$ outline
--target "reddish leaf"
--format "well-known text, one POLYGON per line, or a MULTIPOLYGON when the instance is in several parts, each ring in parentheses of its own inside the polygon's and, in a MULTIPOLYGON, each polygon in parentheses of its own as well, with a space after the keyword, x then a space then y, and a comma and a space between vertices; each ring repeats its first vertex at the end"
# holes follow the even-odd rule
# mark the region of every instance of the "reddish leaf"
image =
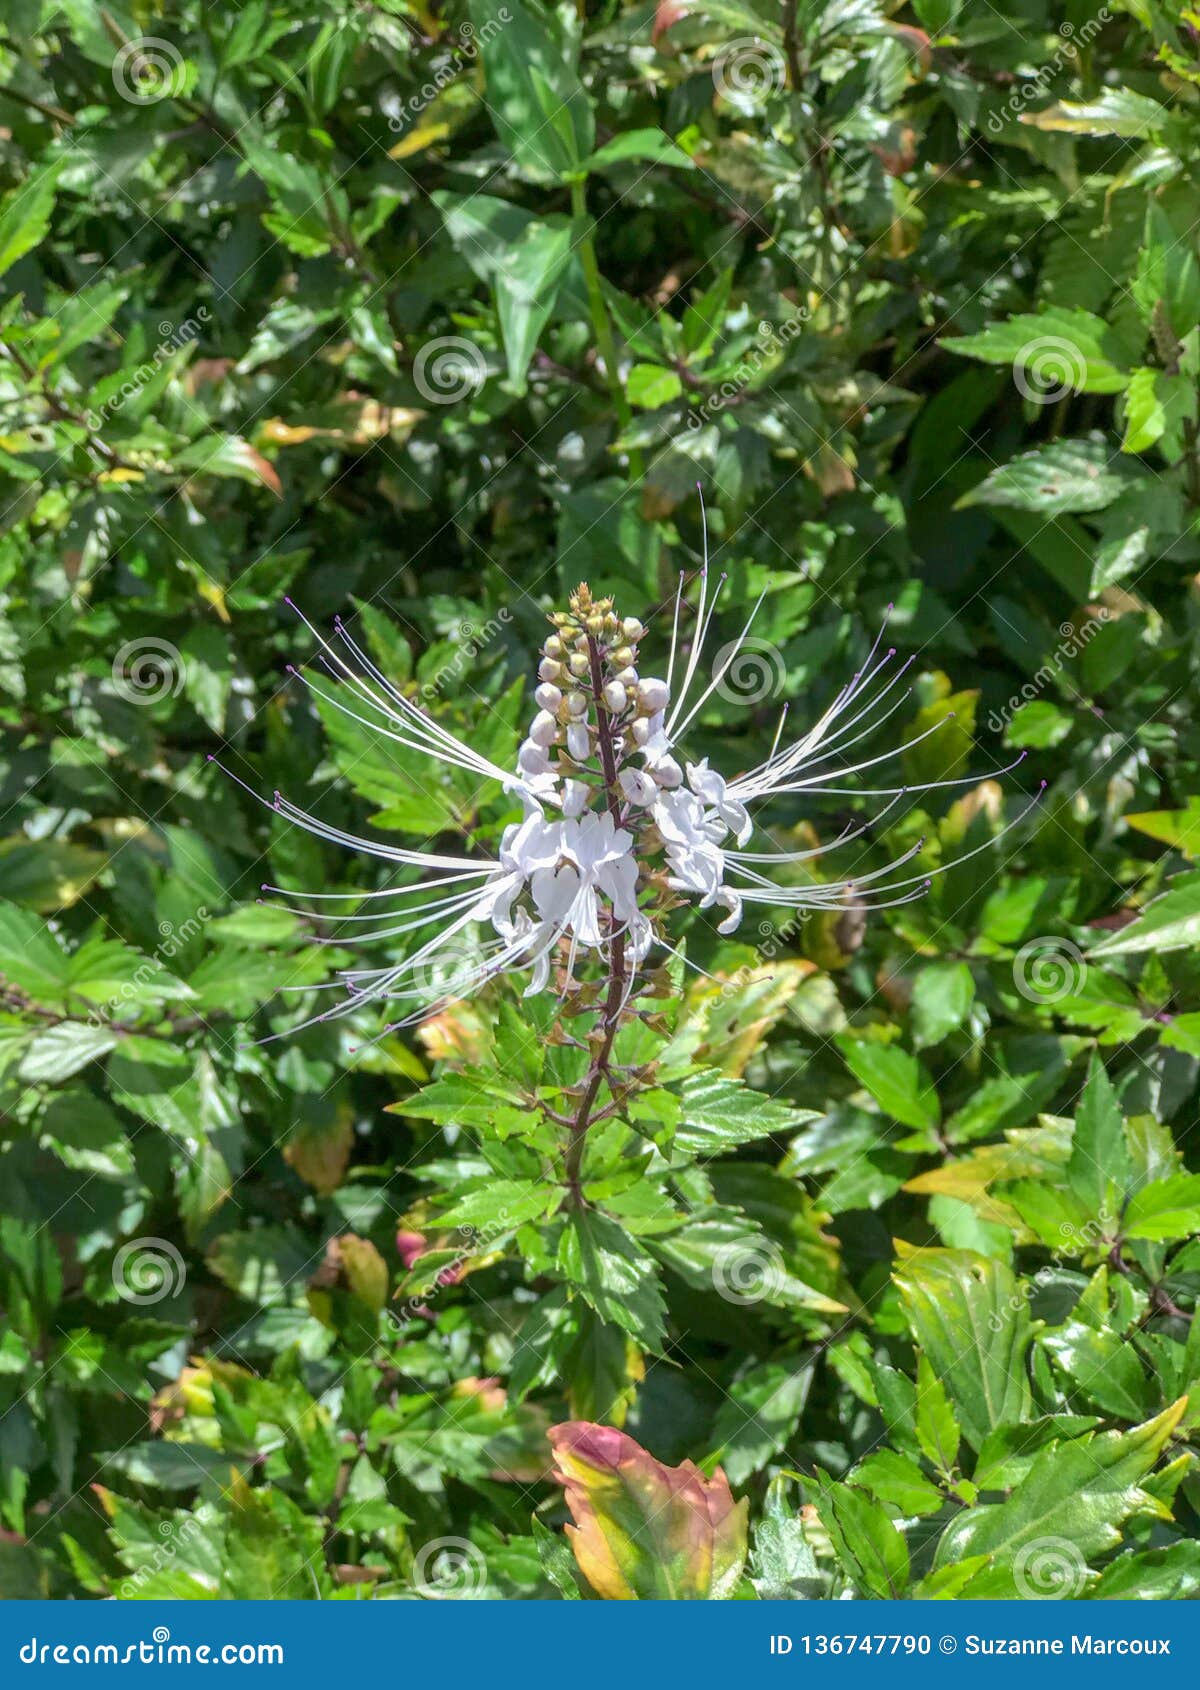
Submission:
POLYGON ((740 1576, 746 1555, 747 1502, 734 1503, 727 1480, 720 1468, 708 1479, 689 1461, 674 1469, 659 1463, 630 1437, 610 1426, 570 1421, 551 1429, 548 1435, 574 1524, 565 1528, 579 1568, 598 1595, 607 1599, 728 1599, 740 1576))

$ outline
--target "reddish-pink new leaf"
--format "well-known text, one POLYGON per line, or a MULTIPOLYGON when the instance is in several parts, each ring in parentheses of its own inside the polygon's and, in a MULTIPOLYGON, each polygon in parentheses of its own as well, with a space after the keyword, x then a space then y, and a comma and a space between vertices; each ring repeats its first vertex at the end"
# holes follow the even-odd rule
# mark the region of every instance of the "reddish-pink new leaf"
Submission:
POLYGON ((708 1600, 729 1598, 740 1575, 746 1556, 747 1502, 734 1503, 727 1480, 720 1468, 708 1479, 689 1461, 674 1469, 661 1464, 630 1437, 610 1426, 570 1421, 550 1429, 549 1438, 574 1524, 565 1528, 579 1567, 597 1594, 605 1599, 673 1599, 708 1600))

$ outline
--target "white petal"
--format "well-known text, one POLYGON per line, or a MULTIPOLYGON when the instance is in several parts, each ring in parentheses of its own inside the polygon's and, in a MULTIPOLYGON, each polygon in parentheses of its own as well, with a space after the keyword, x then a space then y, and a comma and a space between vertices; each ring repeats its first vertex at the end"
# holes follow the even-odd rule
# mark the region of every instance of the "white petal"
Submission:
POLYGON ((654 781, 640 771, 627 767, 619 773, 618 780, 623 794, 627 801, 640 806, 648 806, 659 796, 659 789, 654 781))
POLYGON ((571 819, 580 817, 587 808, 589 797, 589 789, 586 783, 568 778, 565 784, 562 805, 562 813, 565 818, 571 819))
POLYGON ((670 700, 670 692, 666 682, 655 677, 644 677, 638 682, 637 697, 639 707, 648 714, 656 714, 664 711, 670 700))
POLYGON ((543 747, 548 747, 554 744, 558 738, 559 730, 555 717, 547 710, 541 709, 534 718, 529 731, 529 738, 536 744, 543 747))
POLYGON ((718 933, 728 935, 734 932, 740 924, 743 911, 743 902, 741 897, 734 889, 726 887, 717 895, 715 902, 724 906, 730 910, 730 915, 718 925, 718 933))

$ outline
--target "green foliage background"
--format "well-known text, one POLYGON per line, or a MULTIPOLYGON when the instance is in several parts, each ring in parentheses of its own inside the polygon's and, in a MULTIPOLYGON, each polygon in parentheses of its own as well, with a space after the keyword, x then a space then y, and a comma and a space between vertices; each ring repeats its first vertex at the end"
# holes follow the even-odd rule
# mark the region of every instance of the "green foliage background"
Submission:
MULTIPOLYGON (((1197 1100, 1200 1035, 1197 676, 1200 67, 1194 30, 1152 0, 1103 7, 948 0, 560 5, 125 5, 14 0, 0 33, 0 726, 3 732, 0 940, 0 1594, 151 1596, 578 1595, 544 1432, 568 1418, 617 1424, 662 1463, 722 1464, 753 1520, 742 1594, 1184 1596, 1200 1589, 1190 1391, 1200 1387, 1197 1100), (873 863, 928 834, 919 867, 997 843, 941 877, 921 904, 718 936, 693 916, 686 944, 711 978, 681 984, 641 1057, 662 1066, 641 1122, 604 1133, 584 1216, 563 1217, 554 1138, 531 1104, 571 1077, 545 1043, 548 1011, 505 990, 381 1042, 370 1015, 290 1036, 331 959, 257 887, 367 888, 377 871, 293 828, 206 760, 351 830, 491 843, 512 807, 319 714, 285 667, 313 651, 286 593, 318 624, 353 614, 380 663, 490 757, 513 759, 547 614, 581 578, 645 617, 701 555, 699 481, 727 591, 718 644, 766 590, 743 700, 713 697, 692 737, 729 773, 764 754, 784 696, 802 729, 863 659, 885 614, 918 679, 872 754, 955 717, 898 763, 908 781, 980 776, 877 827, 873 863)), ((823 799, 773 816, 778 837, 830 841, 849 815, 823 799)))

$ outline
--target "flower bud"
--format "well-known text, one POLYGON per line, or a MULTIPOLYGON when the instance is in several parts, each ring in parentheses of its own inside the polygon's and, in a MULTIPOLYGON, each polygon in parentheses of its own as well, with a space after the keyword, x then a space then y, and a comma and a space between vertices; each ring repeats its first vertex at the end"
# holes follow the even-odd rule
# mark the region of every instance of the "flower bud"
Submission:
POLYGON ((660 759, 651 772, 654 779, 660 786, 669 789, 677 787, 682 783, 683 775, 682 769, 674 757, 669 755, 660 759))
POLYGON ((635 654, 627 644, 622 644, 613 650, 611 654, 611 661, 617 668, 623 668, 632 665, 635 659, 635 654))
POLYGON ((627 643, 634 643, 641 639, 645 632, 643 624, 636 618, 625 618, 622 624, 622 632, 627 643))
POLYGON ((562 814, 565 819, 573 819, 581 816, 587 807, 589 790, 585 782, 568 779, 565 781, 562 805, 562 814))
POLYGON ((535 744, 545 747, 552 745, 558 737, 558 725, 553 714, 542 708, 535 716, 530 728, 529 737, 535 744))
POLYGON ((639 676, 637 671, 634 667, 630 666, 620 670, 614 678, 627 689, 635 689, 639 681, 639 676))
POLYGON ((621 770, 618 778, 623 794, 628 801, 641 806, 646 806, 652 803, 657 796, 658 789, 654 781, 641 771, 630 769, 621 770))
POLYGON ((571 722, 567 729, 567 748, 572 759, 577 762, 584 762, 590 755, 590 738, 587 725, 583 720, 576 720, 571 722))
POLYGON ((567 706, 569 714, 573 717, 583 717, 587 711, 588 700, 585 694, 578 692, 573 692, 567 695, 567 706))
POLYGON ((642 718, 634 721, 632 725, 632 736, 635 744, 639 747, 644 747, 651 736, 652 724, 648 718, 642 718))
POLYGON ((522 745, 518 754, 518 767, 523 774, 534 775, 545 773, 549 768, 549 759, 545 748, 536 744, 532 739, 527 739, 522 745))
POLYGON ((558 710, 562 702, 562 693, 559 687, 546 680, 535 691, 535 700, 542 711, 553 713, 558 710))
POLYGON ((564 654, 563 641, 556 635, 552 635, 545 641, 544 650, 548 658, 555 659, 561 658, 564 654))
POLYGON ((562 664, 552 658, 546 657, 540 661, 538 672, 541 680, 547 682, 557 682, 562 676, 562 664))
POLYGON ((620 682, 612 681, 605 685, 603 695, 604 701, 608 709, 615 714, 623 712, 627 705, 627 696, 625 688, 620 682))
POLYGON ((644 678, 638 683, 637 696, 639 708, 648 714, 656 714, 665 709, 670 697, 669 690, 664 680, 654 678, 644 678))
POLYGON ((589 674, 590 665, 587 653, 576 652, 570 657, 569 667, 572 674, 579 679, 589 674))

